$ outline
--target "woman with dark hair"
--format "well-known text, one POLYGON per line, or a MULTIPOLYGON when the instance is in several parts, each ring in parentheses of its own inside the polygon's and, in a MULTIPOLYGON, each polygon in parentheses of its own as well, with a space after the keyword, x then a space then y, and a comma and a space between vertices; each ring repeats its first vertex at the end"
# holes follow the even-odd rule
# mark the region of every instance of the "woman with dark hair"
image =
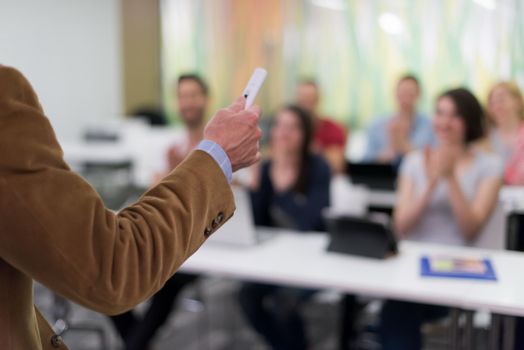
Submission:
MULTIPOLYGON (((403 239, 449 245, 465 245, 474 240, 491 214, 497 201, 499 189, 502 183, 503 165, 501 160, 497 155, 481 151, 471 145, 484 136, 484 114, 481 106, 472 93, 465 89, 454 89, 444 93, 437 99, 433 127, 438 142, 435 148, 412 152, 403 162, 400 173, 397 203, 394 214, 394 224, 396 233, 403 239)), ((448 309, 443 307, 396 301, 386 301, 383 307, 381 317, 381 332, 382 350, 417 350, 422 348, 420 328, 424 322, 440 318, 448 314, 448 309)))
MULTIPOLYGON (((313 231, 323 229, 321 210, 329 205, 329 193, 330 173, 328 164, 320 157, 311 153, 312 123, 310 115, 299 107, 291 105, 283 108, 277 115, 271 130, 269 159, 262 164, 258 182, 252 192, 253 211, 256 225, 292 229, 302 231, 313 231)), ((247 283, 242 286, 240 293, 240 305, 248 321, 273 349, 300 350, 306 349, 307 345, 303 322, 299 312, 300 306, 314 291, 281 286, 253 283, 247 283)))

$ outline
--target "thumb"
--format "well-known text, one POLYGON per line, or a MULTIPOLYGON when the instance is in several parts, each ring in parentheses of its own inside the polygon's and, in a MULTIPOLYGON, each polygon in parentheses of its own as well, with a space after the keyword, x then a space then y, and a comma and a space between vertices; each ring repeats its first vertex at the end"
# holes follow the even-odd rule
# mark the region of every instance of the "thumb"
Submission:
POLYGON ((239 96, 231 105, 226 108, 235 113, 237 113, 245 109, 245 99, 243 96, 239 96))

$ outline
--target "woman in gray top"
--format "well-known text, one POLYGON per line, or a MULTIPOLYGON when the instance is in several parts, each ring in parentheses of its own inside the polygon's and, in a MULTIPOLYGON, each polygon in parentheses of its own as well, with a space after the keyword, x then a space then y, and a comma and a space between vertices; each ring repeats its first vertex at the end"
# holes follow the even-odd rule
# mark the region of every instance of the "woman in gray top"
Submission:
MULTIPOLYGON (((467 89, 456 89, 445 92, 437 99, 433 127, 438 142, 436 148, 413 152, 406 157, 401 167, 398 192, 398 200, 394 215, 395 230, 401 238, 420 241, 452 245, 463 245, 474 240, 494 209, 502 181, 503 167, 501 159, 496 155, 480 151, 471 144, 484 136, 484 113, 477 99, 467 89)), ((383 308, 381 318, 381 339, 384 350, 413 350, 422 348, 420 329, 422 323, 445 316, 448 312, 447 308, 420 304, 394 301, 387 301, 383 308)))

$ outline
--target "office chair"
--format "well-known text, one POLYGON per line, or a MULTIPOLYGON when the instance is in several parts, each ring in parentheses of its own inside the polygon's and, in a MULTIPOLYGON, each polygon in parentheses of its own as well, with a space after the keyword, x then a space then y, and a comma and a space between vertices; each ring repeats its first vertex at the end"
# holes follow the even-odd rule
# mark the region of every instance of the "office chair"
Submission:
POLYGON ((66 299, 53 293, 53 299, 52 316, 54 320, 52 327, 55 334, 62 336, 73 331, 77 332, 94 333, 99 338, 100 350, 109 350, 110 348, 107 335, 105 329, 97 324, 94 324, 82 322, 73 322, 71 319, 71 303, 66 299))

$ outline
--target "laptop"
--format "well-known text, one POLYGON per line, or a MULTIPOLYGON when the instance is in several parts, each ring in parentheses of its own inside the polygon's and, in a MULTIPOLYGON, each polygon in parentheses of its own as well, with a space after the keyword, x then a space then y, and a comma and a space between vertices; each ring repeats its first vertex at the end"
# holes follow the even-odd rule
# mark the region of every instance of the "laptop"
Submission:
POLYGON ((213 234, 208 240, 209 243, 214 244, 224 244, 238 246, 251 246, 259 243, 260 239, 255 226, 253 217, 251 200, 248 192, 246 189, 238 187, 234 187, 233 190, 236 206, 236 211, 232 218, 213 234))
POLYGON ((347 162, 347 172, 353 184, 363 185, 372 190, 393 191, 396 189, 397 173, 397 167, 393 164, 359 162, 358 162, 347 162))
POLYGON ((340 216, 338 217, 327 217, 326 220, 330 241, 326 251, 332 252, 378 259, 384 259, 398 253, 397 240, 393 233, 384 222, 383 216, 375 218, 371 216, 367 218, 361 218, 346 216, 340 216))

